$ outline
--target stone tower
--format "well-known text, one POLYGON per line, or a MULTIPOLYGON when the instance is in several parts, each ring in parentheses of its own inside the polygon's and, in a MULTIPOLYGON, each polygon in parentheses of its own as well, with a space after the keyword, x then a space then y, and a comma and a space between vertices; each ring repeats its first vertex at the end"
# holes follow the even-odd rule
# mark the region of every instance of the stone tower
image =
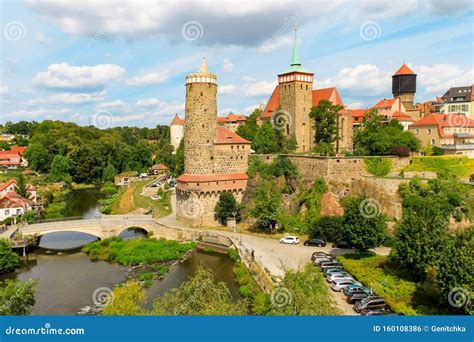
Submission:
POLYGON ((184 134, 184 120, 183 120, 176 114, 172 121, 170 125, 170 137, 171 145, 172 145, 174 149, 173 154, 175 154, 183 138, 184 134))
POLYGON ((209 72, 204 58, 202 58, 199 72, 186 75, 186 94, 185 117, 184 142, 185 166, 185 174, 211 174, 213 171, 213 144, 216 137, 217 117, 217 104, 216 100, 217 88, 216 75, 209 72))
POLYGON ((414 108, 414 98, 416 91, 416 74, 404 63, 397 71, 392 77, 392 91, 394 98, 399 98, 400 100, 407 110, 410 110, 414 108))
POLYGON ((302 67, 299 52, 297 38, 297 30, 295 27, 295 38, 291 66, 283 73, 278 75, 279 91, 279 101, 280 107, 272 119, 274 125, 281 129, 279 122, 283 121, 284 117, 289 115, 288 126, 283 128, 286 134, 295 136, 298 145, 297 152, 304 152, 309 151, 313 147, 314 131, 309 115, 312 105, 312 96, 313 74, 302 67))
POLYGON ((218 225, 214 212, 216 204, 222 192, 229 192, 233 194, 237 201, 240 201, 246 188, 248 177, 246 173, 248 165, 248 157, 250 153, 250 142, 222 126, 217 126, 217 107, 216 102, 217 86, 216 75, 209 71, 203 57, 199 71, 186 76, 186 97, 184 131, 184 173, 177 179, 178 183, 176 187, 176 201, 177 207, 176 216, 178 220, 194 227, 218 225))

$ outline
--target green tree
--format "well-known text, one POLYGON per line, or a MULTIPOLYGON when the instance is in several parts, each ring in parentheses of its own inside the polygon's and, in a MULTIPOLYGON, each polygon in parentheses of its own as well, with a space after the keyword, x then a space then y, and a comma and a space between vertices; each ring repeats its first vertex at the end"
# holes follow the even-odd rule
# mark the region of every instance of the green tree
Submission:
POLYGON ((320 271, 312 265, 308 265, 301 271, 287 270, 284 277, 279 286, 273 289, 270 295, 271 308, 268 315, 283 315, 287 316, 302 315, 339 315, 340 311, 329 293, 329 290, 320 271))
POLYGON ((18 266, 20 262, 20 258, 17 254, 12 251, 11 244, 8 240, 4 239, 0 239, 0 274, 14 271, 18 266))
POLYGON ((266 121, 262 125, 258 130, 252 143, 252 147, 257 153, 268 154, 272 153, 276 153, 280 151, 279 136, 278 132, 271 126, 270 122, 266 121))
POLYGON ((3 150, 5 151, 10 150, 10 146, 8 142, 4 141, 0 141, 0 151, 3 150))
POLYGON ((27 188, 28 186, 26 182, 25 176, 20 172, 17 176, 16 179, 16 184, 17 188, 16 191, 19 195, 23 197, 28 198, 27 188))
POLYGON ((252 114, 247 118, 246 122, 238 127, 236 133, 243 138, 253 142, 259 129, 257 122, 258 116, 259 118, 262 113, 262 111, 259 107, 252 112, 252 114))
POLYGON ((61 155, 56 155, 53 159, 51 165, 51 169, 49 175, 49 180, 53 182, 57 182, 64 181, 70 183, 71 179, 72 179, 69 173, 70 167, 70 163, 69 158, 61 155))
POLYGON ((331 101, 325 100, 321 100, 316 107, 312 107, 309 116, 313 119, 315 132, 314 142, 317 144, 323 143, 327 144, 331 144, 335 141, 337 132, 337 120, 339 113, 344 107, 340 105, 334 105, 331 101))
POLYGON ((145 292, 139 282, 134 280, 130 280, 125 283, 115 288, 114 289, 110 298, 114 300, 108 300, 102 312, 102 315, 110 316, 141 315, 145 313, 143 306, 145 302, 145 292))
POLYGON ((0 283, 0 315, 4 316, 17 315, 30 315, 35 304, 35 287, 36 282, 32 280, 24 281, 7 279, 0 283))
POLYGON ((276 220, 277 215, 280 210, 280 194, 274 180, 263 180, 255 190, 252 197, 254 203, 250 211, 251 216, 257 219, 257 227, 267 229, 272 227, 276 220))
MULTIPOLYGON (((465 229, 461 229, 453 233, 449 233, 443 244, 443 248, 437 261, 437 266, 436 281, 441 291, 444 304, 448 304, 447 300, 450 293, 453 289, 465 289, 467 295, 474 287, 474 275, 472 271, 474 268, 474 226, 465 229)), ((468 302, 466 306, 461 307, 468 313, 468 302)))
POLYGON ((31 143, 28 147, 24 154, 24 156, 27 160, 29 164, 29 167, 35 170, 44 172, 48 171, 51 163, 50 155, 48 151, 42 144, 37 143, 31 143))
POLYGON ((108 182, 113 182, 116 175, 117 175, 117 171, 113 165, 109 162, 105 168, 103 170, 102 177, 103 181, 108 182))
POLYGON ((387 229, 386 216, 380 212, 380 204, 375 200, 362 195, 358 197, 347 197, 343 202, 344 211, 343 220, 343 235, 351 245, 355 247, 357 251, 364 251, 379 246, 383 241, 387 233, 387 229))
POLYGON ((330 241, 335 242, 339 240, 344 238, 343 233, 343 216, 323 216, 313 224, 310 228, 309 234, 311 238, 321 238, 326 241, 330 241))
POLYGON ((226 224, 228 218, 235 216, 238 221, 240 218, 240 208, 235 198, 232 193, 228 192, 224 192, 220 194, 219 199, 215 207, 215 211, 217 216, 220 220, 222 224, 226 224))
POLYGON ((209 270, 199 267, 196 272, 195 276, 190 280, 184 283, 177 289, 166 293, 155 301, 153 312, 154 315, 243 315, 247 314, 247 303, 244 301, 234 301, 229 290, 224 282, 217 282, 213 275, 209 270))

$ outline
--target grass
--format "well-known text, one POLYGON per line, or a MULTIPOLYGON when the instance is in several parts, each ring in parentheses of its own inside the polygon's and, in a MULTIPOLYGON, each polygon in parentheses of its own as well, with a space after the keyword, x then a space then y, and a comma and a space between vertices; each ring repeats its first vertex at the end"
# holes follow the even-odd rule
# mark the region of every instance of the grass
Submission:
POLYGON ((364 160, 367 171, 376 176, 382 177, 387 175, 391 171, 392 163, 390 159, 389 158, 375 157, 365 157, 364 160))
POLYGON ((141 195, 143 187, 151 181, 145 180, 143 181, 135 182, 130 184, 123 193, 119 200, 112 205, 111 214, 126 214, 139 208, 148 209, 152 209, 154 217, 160 217, 165 216, 171 213, 171 204, 170 200, 171 196, 171 191, 166 192, 161 200, 154 200, 147 196, 141 195))
POLYGON ((429 156, 425 157, 413 157, 412 163, 403 170, 406 171, 415 171, 419 172, 426 171, 434 172, 442 174, 448 174, 457 176, 463 178, 468 177, 474 173, 474 159, 470 159, 465 156, 429 156))
POLYGON ((385 256, 378 256, 360 257, 353 255, 347 255, 345 256, 339 256, 338 259, 347 271, 363 284, 373 289, 376 294, 385 298, 387 303, 394 312, 406 315, 423 315, 442 314, 441 310, 434 305, 439 301, 437 290, 428 282, 424 283, 420 283, 412 281, 409 271, 400 269, 397 264, 393 263, 385 256))
MULTIPOLYGON (((85 253, 93 260, 100 260, 112 262, 127 266, 132 265, 146 264, 148 265, 154 263, 180 259, 184 253, 196 247, 194 242, 182 243, 171 240, 147 238, 128 240, 124 240, 119 237, 114 237, 90 243, 84 246, 82 250, 85 253)), ((162 269, 158 269, 157 272, 162 272, 162 269)))

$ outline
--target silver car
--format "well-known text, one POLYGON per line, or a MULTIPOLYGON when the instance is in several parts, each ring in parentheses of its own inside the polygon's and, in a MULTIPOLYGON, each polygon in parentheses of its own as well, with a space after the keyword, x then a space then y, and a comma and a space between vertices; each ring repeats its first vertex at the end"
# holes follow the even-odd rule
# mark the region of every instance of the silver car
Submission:
POLYGON ((349 285, 352 284, 361 284, 357 282, 353 279, 341 279, 337 280, 333 280, 331 283, 331 287, 334 291, 339 292, 344 288, 349 285))

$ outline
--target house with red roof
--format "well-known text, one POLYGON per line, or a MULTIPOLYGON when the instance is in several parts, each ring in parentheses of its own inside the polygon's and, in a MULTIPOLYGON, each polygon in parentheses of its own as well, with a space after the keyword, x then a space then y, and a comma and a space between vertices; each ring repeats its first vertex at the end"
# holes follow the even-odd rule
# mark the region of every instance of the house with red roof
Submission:
POLYGON ((464 155, 474 159, 474 120, 463 114, 448 114, 436 113, 424 117, 410 125, 409 130, 414 133, 416 137, 420 140, 423 146, 436 146, 442 148, 445 154, 452 155, 464 155))
MULTIPOLYGON (((273 127, 283 130, 286 135, 290 135, 295 137, 297 142, 297 152, 304 152, 311 151, 314 146, 314 136, 315 136, 313 120, 309 116, 312 107, 317 106, 321 100, 325 100, 329 101, 336 105, 340 105, 344 108, 344 104, 339 93, 335 87, 313 89, 314 74, 303 68, 300 58, 295 28, 295 39, 293 51, 292 61, 289 68, 282 73, 278 75, 278 83, 269 99, 265 108, 259 119, 260 125, 265 121, 270 121, 273 127)), ((342 109, 338 114, 337 118, 339 131, 337 136, 340 138, 335 142, 336 149, 338 153, 353 150, 352 133, 352 117, 349 111, 342 109)))
POLYGON ((27 190, 28 198, 23 197, 16 192, 18 188, 17 184, 15 179, 11 179, 6 182, 1 184, 0 185, 0 222, 7 218, 11 217, 15 218, 33 209, 36 205, 37 199, 37 195, 36 188, 32 185, 27 185, 27 190))
POLYGON ((228 116, 224 117, 218 117, 217 120, 218 125, 222 125, 223 126, 229 130, 236 132, 236 131, 238 127, 246 122, 247 118, 245 115, 235 114, 231 112, 228 116))
POLYGON ((20 146, 11 146, 10 150, 6 150, 0 151, 0 169, 6 169, 8 170, 20 168, 28 166, 28 162, 23 156, 24 152, 26 151, 26 147, 20 146))

